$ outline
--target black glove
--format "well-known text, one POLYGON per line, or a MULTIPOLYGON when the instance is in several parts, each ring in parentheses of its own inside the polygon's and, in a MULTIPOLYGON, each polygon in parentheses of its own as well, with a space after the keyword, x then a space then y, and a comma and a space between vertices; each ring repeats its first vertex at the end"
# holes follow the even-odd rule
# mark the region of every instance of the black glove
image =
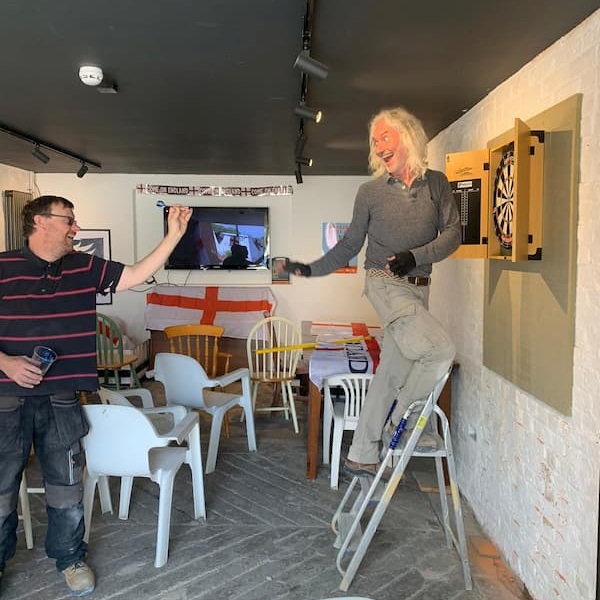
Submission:
POLYGON ((413 254, 409 251, 403 251, 395 254, 393 259, 388 262, 391 271, 398 277, 403 277, 416 266, 416 261, 413 254))
POLYGON ((284 269, 289 273, 296 274, 296 271, 299 271, 300 275, 306 277, 311 277, 311 269, 309 265, 303 263, 290 261, 289 259, 286 259, 285 265, 284 269))

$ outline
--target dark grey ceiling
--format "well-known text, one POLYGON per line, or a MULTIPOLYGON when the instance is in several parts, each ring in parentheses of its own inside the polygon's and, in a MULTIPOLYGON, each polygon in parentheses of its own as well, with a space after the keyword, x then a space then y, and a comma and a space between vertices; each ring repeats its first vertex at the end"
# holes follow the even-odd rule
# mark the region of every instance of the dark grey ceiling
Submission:
MULTIPOLYGON (((307 0, 1 0, 0 5, 0 124, 100 164, 102 169, 90 168, 93 173, 294 174, 294 148, 300 122, 292 112, 300 97, 301 75, 292 65, 301 48, 307 0), (78 71, 81 64, 96 64, 117 83, 119 94, 103 94, 79 82, 78 71)), ((308 104, 325 112, 322 123, 305 122, 307 141, 304 154, 314 159, 314 167, 304 169, 304 175, 366 175, 367 119, 382 106, 403 105, 421 118, 430 137, 442 130, 513 73, 600 7, 599 0, 514 0, 405 2, 401 0, 315 0, 312 23, 311 55, 331 68, 326 80, 308 79, 308 104)), ((39 172, 76 172, 79 163, 47 150, 51 160, 45 165, 31 156, 32 145, 0 132, 0 162, 39 172)))

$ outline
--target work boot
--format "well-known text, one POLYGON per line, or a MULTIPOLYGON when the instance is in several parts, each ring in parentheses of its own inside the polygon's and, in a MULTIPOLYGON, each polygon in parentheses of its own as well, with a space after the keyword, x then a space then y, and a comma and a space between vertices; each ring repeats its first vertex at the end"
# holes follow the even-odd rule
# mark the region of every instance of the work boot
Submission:
MULTIPOLYGON (((362 476, 366 476, 374 478, 381 467, 381 463, 359 463, 346 458, 344 465, 344 471, 352 476, 360 477, 362 476)), ((392 473, 392 469, 386 466, 380 479, 387 482, 390 478, 392 473)))
POLYGON ((344 464, 344 468, 346 472, 353 476, 363 476, 365 475, 374 477, 379 469, 380 463, 367 464, 365 463, 360 463, 346 459, 344 464))
POLYGON ((66 583, 74 596, 83 596, 92 592, 95 587, 95 577, 94 573, 88 565, 83 561, 77 561, 72 565, 63 570, 62 574, 65 578, 66 583))

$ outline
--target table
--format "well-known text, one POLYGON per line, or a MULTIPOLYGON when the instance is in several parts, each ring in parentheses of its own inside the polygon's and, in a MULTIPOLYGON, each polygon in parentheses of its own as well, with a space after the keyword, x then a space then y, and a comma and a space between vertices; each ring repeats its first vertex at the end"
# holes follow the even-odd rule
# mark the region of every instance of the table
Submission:
POLYGON ((368 326, 363 323, 337 324, 327 323, 313 323, 310 332, 317 340, 318 346, 311 352, 309 360, 308 418, 307 428, 307 479, 315 479, 317 475, 320 440, 320 430, 322 403, 321 392, 322 380, 329 375, 351 372, 373 373, 377 366, 379 359, 379 340, 382 334, 381 328, 368 326), (364 335, 372 337, 368 340, 336 346, 325 343, 332 340, 364 335))
MULTIPOLYGON (((308 399, 307 448, 307 479, 316 479, 319 462, 320 434, 322 403, 321 385, 319 379, 316 382, 311 379, 309 381, 308 399)), ((451 374, 438 400, 438 404, 450 421, 451 405, 451 374)), ((319 355, 317 350, 311 354, 311 360, 318 359, 319 355)), ((342 372, 338 367, 333 366, 339 370, 327 374, 331 375, 342 372)), ((458 367, 458 363, 454 363, 453 371, 458 367)), ((323 372, 322 378, 327 375, 323 372)))

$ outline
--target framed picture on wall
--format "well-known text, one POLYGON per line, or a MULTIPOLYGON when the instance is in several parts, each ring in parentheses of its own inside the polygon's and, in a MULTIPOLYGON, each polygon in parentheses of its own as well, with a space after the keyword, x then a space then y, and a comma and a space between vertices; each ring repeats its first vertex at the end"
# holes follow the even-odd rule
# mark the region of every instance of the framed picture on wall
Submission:
POLYGON ((281 268, 285 265, 286 259, 285 257, 276 257, 272 259, 272 283, 277 284, 290 284, 290 274, 281 268))
MULTIPOLYGON (((107 259, 111 258, 110 229, 82 229, 77 234, 74 240, 74 249, 83 252, 107 259)), ((112 293, 96 294, 96 305, 105 305, 112 304, 112 293)))

